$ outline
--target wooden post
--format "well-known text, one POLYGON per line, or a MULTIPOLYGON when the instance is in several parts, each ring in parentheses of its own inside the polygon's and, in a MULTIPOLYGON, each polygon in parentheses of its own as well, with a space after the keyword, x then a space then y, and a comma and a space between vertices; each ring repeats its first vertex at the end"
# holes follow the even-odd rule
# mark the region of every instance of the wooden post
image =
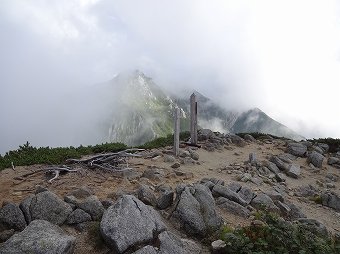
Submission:
POLYGON ((174 121, 174 155, 177 156, 178 156, 179 152, 179 144, 180 126, 180 110, 179 108, 175 108, 174 121))
POLYGON ((197 145, 197 106, 196 95, 193 93, 190 97, 190 112, 191 116, 190 121, 190 128, 191 140, 191 144, 197 145))

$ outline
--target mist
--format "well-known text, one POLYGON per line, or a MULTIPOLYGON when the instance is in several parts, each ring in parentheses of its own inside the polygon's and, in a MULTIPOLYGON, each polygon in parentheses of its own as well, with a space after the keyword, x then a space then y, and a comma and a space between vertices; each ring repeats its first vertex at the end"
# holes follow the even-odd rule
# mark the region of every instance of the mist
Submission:
POLYGON ((270 116, 306 137, 329 137, 340 138, 340 108, 339 104, 340 82, 340 8, 337 1, 306 1, 227 1, 221 0, 211 1, 195 0, 163 2, 155 0, 134 1, 80 0, 37 1, 3 0, 0 9, 0 118, 0 155, 28 141, 35 146, 64 146, 105 142, 100 134, 102 118, 116 109, 106 109, 112 96, 106 95, 102 98, 94 98, 88 91, 98 84, 109 80, 119 73, 128 70, 138 69, 154 79, 157 84, 174 93, 187 89, 196 90, 228 109, 243 110, 254 107, 260 108, 270 116))

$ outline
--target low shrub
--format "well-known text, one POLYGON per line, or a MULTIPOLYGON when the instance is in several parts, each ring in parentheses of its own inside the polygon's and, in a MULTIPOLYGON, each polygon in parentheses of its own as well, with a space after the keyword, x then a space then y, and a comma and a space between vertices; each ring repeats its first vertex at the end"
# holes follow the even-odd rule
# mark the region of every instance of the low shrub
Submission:
POLYGON ((244 253, 270 254, 279 253, 297 254, 308 253, 317 253, 321 254, 325 253, 332 254, 340 253, 340 243, 335 241, 333 238, 327 235, 321 235, 315 232, 303 224, 289 222, 284 220, 275 214, 264 212, 258 212, 256 217, 264 223, 255 223, 249 226, 237 228, 233 230, 227 229, 222 229, 220 238, 226 242, 227 248, 226 246, 225 253, 231 253, 229 254, 244 253))

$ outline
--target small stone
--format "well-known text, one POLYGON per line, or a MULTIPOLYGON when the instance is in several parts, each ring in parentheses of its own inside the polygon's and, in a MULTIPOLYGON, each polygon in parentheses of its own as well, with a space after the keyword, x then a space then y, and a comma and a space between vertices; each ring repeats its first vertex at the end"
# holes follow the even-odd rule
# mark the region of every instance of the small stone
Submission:
POLYGON ((173 168, 179 168, 181 166, 180 163, 177 162, 172 165, 170 166, 173 168))
POLYGON ((219 239, 219 240, 214 241, 211 243, 212 253, 216 254, 223 253, 224 253, 226 247, 226 243, 222 240, 219 239))

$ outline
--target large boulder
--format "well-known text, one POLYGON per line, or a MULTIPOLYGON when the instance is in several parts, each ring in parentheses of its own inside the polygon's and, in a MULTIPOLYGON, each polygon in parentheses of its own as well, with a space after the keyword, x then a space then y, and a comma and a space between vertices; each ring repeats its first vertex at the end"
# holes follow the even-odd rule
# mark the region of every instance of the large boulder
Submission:
POLYGON ((50 222, 54 224, 60 225, 64 223, 69 215, 73 211, 70 205, 62 200, 55 194, 49 191, 45 191, 37 194, 31 199, 30 206, 30 211, 31 219, 34 220, 38 219, 41 220, 45 220, 50 222))
POLYGON ((287 147, 287 152, 291 154, 296 156, 303 157, 306 155, 307 150, 307 146, 303 144, 299 143, 289 143, 287 147))
POLYGON ((263 193, 259 193, 261 194, 257 194, 257 196, 252 200, 251 205, 257 209, 261 210, 264 209, 268 209, 269 211, 276 212, 280 212, 280 209, 276 206, 271 198, 267 195, 263 193))
POLYGON ((223 197, 219 197, 216 201, 217 205, 224 210, 235 215, 237 215, 243 217, 249 217, 250 213, 250 211, 246 208, 239 204, 235 202, 223 197))
POLYGON ((273 155, 270 159, 270 161, 276 165, 281 171, 286 171, 288 168, 289 164, 283 161, 277 156, 275 155, 274 157, 273 155))
POLYGON ((19 207, 15 204, 13 203, 9 203, 5 205, 5 206, 1 208, 0 213, 0 232, 2 228, 3 229, 14 229, 18 231, 19 231, 23 230, 26 226, 27 225, 23 214, 19 207))
POLYGON ((340 198, 336 193, 330 192, 326 192, 321 195, 322 204, 325 206, 327 206, 336 210, 336 211, 340 211, 340 198))
POLYGON ((311 152, 308 156, 308 160, 307 158, 308 163, 312 163, 315 167, 321 168, 322 167, 323 159, 324 161, 324 156, 321 154, 315 151, 311 152))
POLYGON ((76 209, 69 215, 66 221, 67 224, 77 224, 89 221, 91 221, 91 216, 87 213, 84 211, 80 209, 76 209))
POLYGON ((209 188, 205 186, 200 184, 196 184, 194 187, 195 189, 194 198, 199 202, 200 206, 201 213, 207 229, 207 232, 213 232, 217 231, 220 227, 222 222, 221 218, 218 215, 215 209, 215 201, 213 197, 209 188))
POLYGON ((69 254, 73 253, 75 242, 75 237, 67 235, 65 233, 59 226, 54 225, 47 221, 41 220, 34 220, 21 232, 14 235, 8 240, 0 247, 0 254, 21 254, 32 253, 57 254, 69 254))
POLYGON ((35 196, 34 195, 30 195, 22 201, 19 206, 19 207, 22 211, 23 213, 27 224, 29 224, 32 220, 30 209, 31 202, 32 200, 35 196))
POLYGON ((298 178, 300 176, 301 172, 300 166, 296 164, 293 164, 289 165, 289 166, 286 172, 287 175, 293 178, 298 178))
POLYGON ((166 226, 162 221, 158 213, 151 207, 146 205, 135 197, 130 195, 123 195, 115 204, 107 209, 104 214, 101 221, 100 226, 101 235, 107 244, 118 253, 123 253, 128 249, 136 245, 150 242, 154 240, 158 234, 166 230, 166 226))
POLYGON ((193 196, 192 192, 194 193, 193 189, 186 186, 180 194, 178 203, 175 210, 172 215, 174 218, 178 219, 181 223, 182 228, 190 235, 198 236, 202 236, 206 235, 207 231, 203 216, 201 213, 201 208, 200 204, 197 199, 193 196))
POLYGON ((174 234, 167 231, 163 231, 165 232, 160 233, 158 237, 159 247, 154 247, 150 245, 145 246, 132 254, 179 254, 196 253, 200 253, 202 248, 193 242, 189 242, 191 243, 189 245, 187 239, 181 239, 177 236, 174 234))

